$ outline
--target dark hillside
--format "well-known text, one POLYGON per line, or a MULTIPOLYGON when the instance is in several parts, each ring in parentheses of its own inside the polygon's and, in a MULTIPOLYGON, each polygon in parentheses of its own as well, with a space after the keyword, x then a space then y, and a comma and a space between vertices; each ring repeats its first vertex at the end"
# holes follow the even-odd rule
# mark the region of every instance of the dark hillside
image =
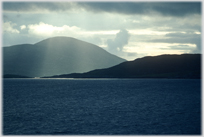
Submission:
POLYGON ((181 55, 170 55, 150 56, 142 58, 137 59, 133 61, 128 61, 107 69, 100 69, 91 71, 86 73, 78 74, 70 74, 68 75, 54 76, 57 77, 88 78, 201 78, 201 54, 183 54, 181 55))

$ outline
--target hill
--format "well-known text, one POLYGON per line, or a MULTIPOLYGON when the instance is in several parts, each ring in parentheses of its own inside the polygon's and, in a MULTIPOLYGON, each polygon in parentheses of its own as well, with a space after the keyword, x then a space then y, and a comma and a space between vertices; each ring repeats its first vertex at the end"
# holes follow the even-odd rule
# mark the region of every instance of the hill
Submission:
POLYGON ((137 59, 133 61, 130 61, 124 62, 120 64, 109 68, 103 69, 94 70, 86 73, 80 73, 82 74, 77 73, 69 74, 65 75, 53 76, 53 78, 201 78, 201 54, 184 54, 180 55, 167 55, 153 56, 149 56, 137 59))
POLYGON ((52 38, 46 39, 42 41, 35 44, 28 44, 16 45, 8 47, 3 47, 3 74, 5 75, 9 74, 10 75, 20 75, 30 77, 38 77, 58 75, 62 74, 75 73, 79 73, 86 72, 91 70, 111 67, 127 60, 125 60, 109 53, 103 49, 97 46, 74 38, 66 37, 54 37, 52 38))

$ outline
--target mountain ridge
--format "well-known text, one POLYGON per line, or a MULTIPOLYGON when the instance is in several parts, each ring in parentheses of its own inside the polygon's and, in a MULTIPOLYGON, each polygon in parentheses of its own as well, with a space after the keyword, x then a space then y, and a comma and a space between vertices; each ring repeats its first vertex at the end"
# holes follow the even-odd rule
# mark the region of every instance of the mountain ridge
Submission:
POLYGON ((21 75, 31 77, 39 77, 57 75, 71 73, 76 73, 86 72, 91 70, 103 68, 107 68, 118 64, 122 62, 127 61, 126 60, 111 54, 102 48, 90 43, 84 41, 69 37, 53 37, 41 41, 34 44, 25 44, 15 45, 3 48, 3 74, 21 75))

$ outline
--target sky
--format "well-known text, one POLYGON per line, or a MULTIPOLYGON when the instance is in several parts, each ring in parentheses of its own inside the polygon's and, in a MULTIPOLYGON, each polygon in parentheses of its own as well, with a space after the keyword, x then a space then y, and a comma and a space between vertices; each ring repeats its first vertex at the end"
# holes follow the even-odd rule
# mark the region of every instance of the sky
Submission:
POLYGON ((154 56, 164 54, 201 53, 202 11, 202 3, 198 1, 167 2, 163 1, 157 2, 152 2, 148 1, 144 2, 131 1, 125 2, 120 1, 116 2, 99 1, 83 2, 84 1, 78 2, 65 1, 59 2, 55 1, 47 2, 32 2, 2 1, 2 35, 3 47, 8 46, 22 44, 34 44, 47 38, 58 36, 64 36, 71 37, 94 44, 106 50, 111 53, 127 60, 132 60, 146 56, 154 56))

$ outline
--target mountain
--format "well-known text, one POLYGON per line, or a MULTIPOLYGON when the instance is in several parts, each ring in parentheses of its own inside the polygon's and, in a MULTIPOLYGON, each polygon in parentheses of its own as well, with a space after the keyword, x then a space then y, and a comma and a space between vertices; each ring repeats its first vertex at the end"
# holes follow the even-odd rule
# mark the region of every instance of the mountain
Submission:
POLYGON ((97 46, 74 38, 66 37, 52 37, 54 38, 49 38, 35 44, 28 44, 16 45, 8 47, 3 47, 3 74, 21 75, 29 77, 38 77, 58 75, 62 74, 75 73, 79 73, 86 72, 91 70, 111 67, 127 60, 125 60, 109 53, 103 49, 97 46))
POLYGON ((94 70, 86 73, 80 73, 82 74, 76 73, 70 74, 57 76, 53 76, 53 78, 201 78, 201 54, 183 54, 181 55, 167 55, 153 56, 149 56, 137 59, 133 60, 135 61, 130 61, 124 62, 120 64, 109 68, 103 69, 94 70))

